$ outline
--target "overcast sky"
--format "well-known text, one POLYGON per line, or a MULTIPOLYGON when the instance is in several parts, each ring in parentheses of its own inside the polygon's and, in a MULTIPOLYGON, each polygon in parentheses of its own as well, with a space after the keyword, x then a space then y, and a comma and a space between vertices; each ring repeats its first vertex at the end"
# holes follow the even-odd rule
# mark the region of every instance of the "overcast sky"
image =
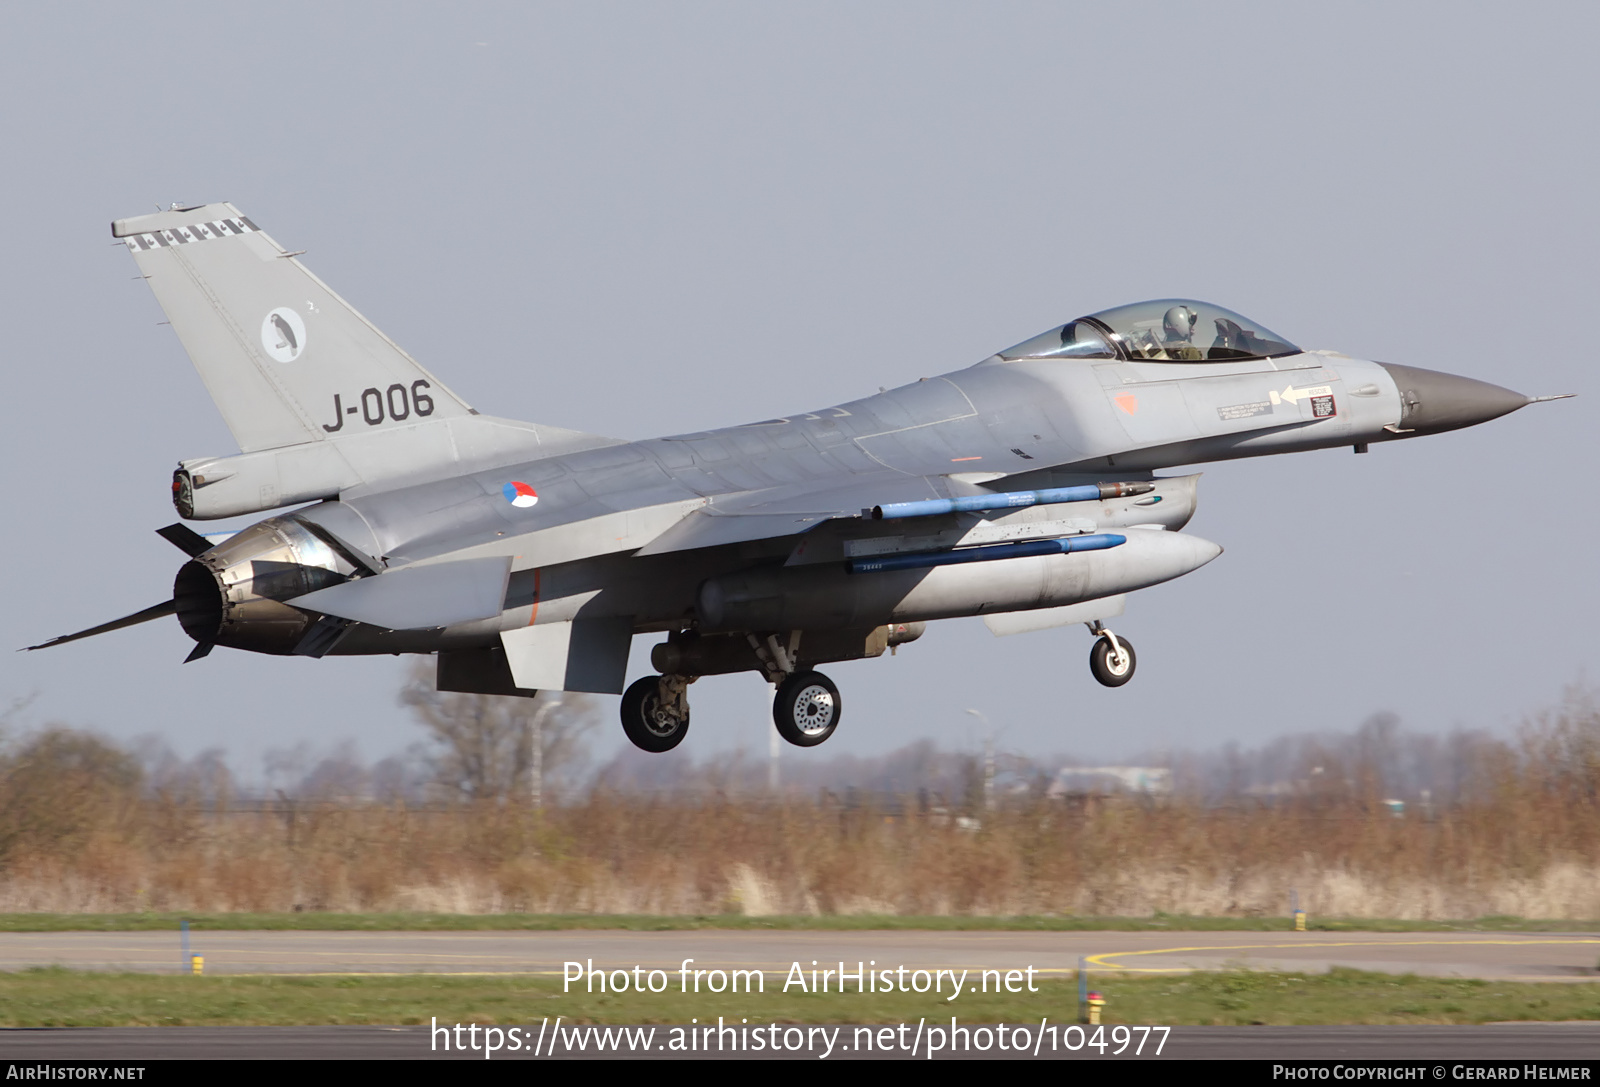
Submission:
MULTIPOLYGON (((1078 314, 1148 297, 1196 296, 1244 313, 1304 346, 1470 375, 1533 394, 1580 392, 1472 430, 1414 441, 1206 466, 1192 531, 1227 548, 1202 571, 1134 596, 1117 628, 1138 647, 1137 679, 1112 692, 1091 681, 1082 627, 995 640, 977 619, 941 622, 896 657, 828 667, 843 691, 844 719, 827 752, 877 753, 919 737, 970 745, 975 707, 1020 751, 1113 759, 1139 749, 1260 741, 1283 732, 1349 728, 1385 709, 1414 729, 1511 728, 1583 679, 1594 660, 1597 281, 1597 7, 1591 4, 604 4, 9 5, 0 17, 0 193, 6 197, 3 478, 8 549, 1 644, 20 647, 164 601, 183 556, 153 532, 173 520, 168 480, 175 461, 237 449, 126 251, 111 244, 108 221, 172 203, 232 202, 482 412, 635 439, 790 414, 958 368, 1078 314)), ((40 653, 0 655, 0 699, 34 698, 19 723, 65 722, 125 737, 158 731, 184 753, 221 745, 248 777, 268 748, 352 739, 373 759, 420 738, 396 697, 406 662, 392 658, 279 659, 226 650, 183 666, 191 642, 171 619, 40 653)), ((686 750, 700 759, 767 748, 767 690, 753 675, 699 682, 686 750)), ((650 670, 639 638, 629 677, 650 670)), ((599 753, 623 741, 614 721, 599 753)))

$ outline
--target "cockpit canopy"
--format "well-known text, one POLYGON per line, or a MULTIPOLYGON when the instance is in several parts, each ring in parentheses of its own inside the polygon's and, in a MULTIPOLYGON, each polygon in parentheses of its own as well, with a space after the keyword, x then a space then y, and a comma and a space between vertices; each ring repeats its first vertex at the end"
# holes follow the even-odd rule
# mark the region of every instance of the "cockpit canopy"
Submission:
POLYGON ((1266 328, 1231 311, 1208 303, 1185 299, 1161 299, 1121 306, 1077 319, 998 353, 1005 359, 1046 358, 1116 359, 1181 362, 1199 362, 1273 357, 1298 353, 1299 349, 1266 328))

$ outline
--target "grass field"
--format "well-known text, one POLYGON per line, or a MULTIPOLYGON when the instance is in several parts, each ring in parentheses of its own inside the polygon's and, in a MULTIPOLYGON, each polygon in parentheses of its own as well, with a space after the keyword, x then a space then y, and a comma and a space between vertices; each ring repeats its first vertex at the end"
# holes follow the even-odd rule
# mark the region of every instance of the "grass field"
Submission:
MULTIPOLYGON (((0 932, 133 931, 177 930, 185 919, 195 931, 545 931, 578 930, 672 931, 691 930, 952 931, 1292 931, 1290 918, 1157 915, 1150 917, 995 917, 860 915, 750 917, 738 914, 692 915, 364 913, 301 912, 297 913, 131 913, 97 914, 18 913, 0 914, 0 932)), ((1308 919, 1310 931, 1419 932, 1598 932, 1600 921, 1527 919, 1508 915, 1450 921, 1349 918, 1308 919)))
MULTIPOLYGON (((1070 1023, 1078 1020, 1078 988, 1074 981, 1039 981, 1036 994, 964 993, 953 1002, 929 993, 781 993, 782 979, 766 978, 764 993, 680 994, 672 987, 662 994, 564 994, 560 978, 529 976, 360 975, 356 976, 156 976, 144 974, 94 974, 51 968, 0 975, 0 1027, 85 1027, 195 1025, 388 1025, 469 1023, 530 1026, 560 1016, 568 1023, 717 1023, 858 1023, 941 1022, 957 1016, 963 1023, 1070 1023)), ((1469 1024, 1497 1021, 1600 1019, 1600 983, 1546 985, 1412 977, 1337 970, 1323 975, 1240 972, 1200 973, 1173 978, 1095 976, 1094 987, 1106 996, 1106 1023, 1178 1025, 1469 1024)))
POLYGON ((1313 744, 1279 752, 1247 774, 1236 764, 1226 790, 1203 775, 1170 795, 1048 795, 1043 786, 987 809, 972 790, 934 802, 933 793, 739 792, 709 779, 694 790, 592 790, 541 808, 518 800, 344 795, 235 799, 224 786, 145 781, 135 756, 91 735, 51 728, 0 745, 0 930, 165 928, 188 916, 196 927, 385 929, 556 928, 1282 929, 1291 900, 1304 905, 1319 930, 1594 929, 1572 918, 1600 918, 1600 700, 1576 696, 1509 742, 1461 735, 1396 748, 1381 728, 1339 752, 1313 744), (1432 767, 1430 794, 1399 816, 1390 803, 1401 762, 1432 767))

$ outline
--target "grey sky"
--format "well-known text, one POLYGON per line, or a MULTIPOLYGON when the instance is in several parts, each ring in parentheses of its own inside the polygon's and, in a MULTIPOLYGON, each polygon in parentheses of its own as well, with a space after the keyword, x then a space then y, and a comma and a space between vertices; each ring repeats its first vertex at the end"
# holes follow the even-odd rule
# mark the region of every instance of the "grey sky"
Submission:
MULTIPOLYGON (((7 239, 3 488, 10 546, 3 643, 18 647, 165 600, 182 556, 152 531, 174 520, 167 483, 174 461, 236 448, 126 252, 111 245, 108 221, 172 202, 232 201, 481 411, 632 438, 686 431, 810 409, 963 366, 1070 317, 1127 301, 1181 294, 1232 307, 1300 343, 1581 399, 1532 408, 1471 431, 1402 444, 1210 465, 1191 530, 1228 550, 1203 571, 1133 597, 1119 627, 1139 648, 1140 675, 1117 692, 1091 682, 1082 628, 996 640, 976 620, 941 623, 894 658, 832 667, 847 713, 827 752, 877 752, 920 736, 968 741, 972 706, 990 715, 1013 748, 1110 757, 1131 750, 1352 726, 1377 709, 1397 711, 1411 728, 1506 727, 1551 702, 1592 663, 1593 503, 1597 244, 1595 6, 919 4, 12 5, 0 19, 7 239)), ((405 661, 274 659, 223 650, 194 665, 175 620, 40 653, 3 655, 0 697, 38 695, 26 718, 166 736, 183 752, 224 745, 248 774, 266 748, 352 737, 374 758, 419 736, 395 698, 405 661)), ((697 683, 689 753, 766 749, 765 688, 751 676, 697 683)), ((649 670, 642 638, 630 673, 649 670)))

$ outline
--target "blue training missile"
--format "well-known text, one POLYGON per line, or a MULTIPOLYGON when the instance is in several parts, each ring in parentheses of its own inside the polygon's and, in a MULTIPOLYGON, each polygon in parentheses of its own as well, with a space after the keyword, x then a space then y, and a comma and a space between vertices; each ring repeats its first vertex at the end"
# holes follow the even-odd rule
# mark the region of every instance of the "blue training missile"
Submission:
POLYGON ((848 567, 851 574, 920 568, 1114 548, 1127 542, 1127 538, 1121 534, 1097 533, 1050 539, 988 545, 932 552, 909 553, 851 560, 848 567))
POLYGON ((862 512, 874 520, 896 519, 954 513, 1028 507, 1033 505, 1102 500, 1144 494, 1155 489, 1151 483, 1102 483, 1080 486, 966 496, 952 499, 939 499, 883 504, 862 512))

